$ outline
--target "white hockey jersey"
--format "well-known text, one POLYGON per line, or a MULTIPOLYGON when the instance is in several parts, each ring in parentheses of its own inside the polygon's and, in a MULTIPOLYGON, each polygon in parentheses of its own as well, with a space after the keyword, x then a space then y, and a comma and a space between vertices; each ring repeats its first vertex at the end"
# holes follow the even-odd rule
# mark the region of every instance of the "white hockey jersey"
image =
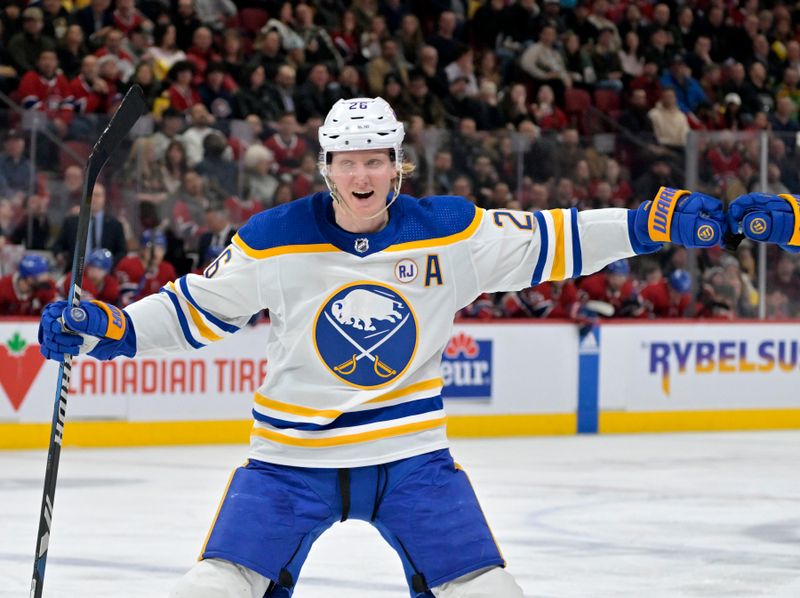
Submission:
POLYGON ((419 200, 402 194, 391 207, 388 225, 376 234, 352 234, 335 226, 330 194, 325 192, 262 212, 251 219, 203 276, 190 274, 127 308, 137 336, 137 355, 163 354, 201 347, 234 333, 261 309, 268 308, 271 320, 267 342, 268 372, 254 399, 250 457, 267 462, 307 467, 354 467, 388 462, 446 447, 446 418, 442 402, 441 355, 451 335, 454 314, 482 292, 523 289, 544 280, 559 280, 593 272, 613 261, 635 254, 629 239, 628 209, 607 209, 583 212, 559 209, 535 213, 480 209, 460 197, 432 197, 419 200))

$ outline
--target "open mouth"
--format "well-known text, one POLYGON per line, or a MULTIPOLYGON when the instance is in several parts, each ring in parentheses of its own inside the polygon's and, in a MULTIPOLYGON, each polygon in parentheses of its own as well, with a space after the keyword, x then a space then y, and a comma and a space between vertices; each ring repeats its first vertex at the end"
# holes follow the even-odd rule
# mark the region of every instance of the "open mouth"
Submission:
POLYGON ((353 191, 352 194, 356 199, 363 200, 370 198, 374 193, 374 191, 360 192, 353 191))

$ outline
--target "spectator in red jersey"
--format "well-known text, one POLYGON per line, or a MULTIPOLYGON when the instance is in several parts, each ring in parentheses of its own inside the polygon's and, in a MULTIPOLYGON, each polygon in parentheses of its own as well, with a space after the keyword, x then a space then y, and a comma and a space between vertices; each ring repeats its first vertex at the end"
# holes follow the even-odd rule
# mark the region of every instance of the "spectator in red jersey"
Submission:
POLYGON ((82 61, 80 74, 70 82, 70 91, 73 97, 74 112, 79 115, 86 114, 107 113, 109 106, 109 93, 110 87, 107 81, 99 76, 98 57, 94 55, 86 55, 82 61))
POLYGON ((531 106, 537 125, 544 131, 560 131, 566 129, 568 122, 565 114, 555 103, 555 97, 551 87, 545 84, 541 86, 537 92, 537 102, 531 106))
MULTIPOLYGON (((210 29, 204 25, 196 29, 192 36, 192 45, 187 51, 187 60, 193 64, 195 68, 195 73, 193 82, 196 87, 204 81, 207 67, 209 63, 221 61, 221 55, 213 48, 213 35, 210 29)), ((228 80, 229 90, 235 87, 233 80, 228 80)))
MULTIPOLYGON (((113 265, 113 256, 110 251, 101 248, 93 250, 86 259, 86 267, 81 287, 81 300, 87 300, 96 299, 114 305, 118 302, 120 294, 120 288, 118 280, 111 273, 113 265)), ((71 273, 67 273, 58 283, 58 290, 63 298, 67 298, 72 279, 71 273)))
POLYGON ((7 49, 11 64, 19 74, 23 73, 32 72, 38 67, 38 58, 44 50, 56 51, 56 43, 54 39, 42 34, 44 23, 42 10, 37 7, 27 7, 22 14, 23 30, 12 36, 8 43, 7 49))
POLYGON ((137 9, 135 0, 116 0, 116 8, 112 14, 113 24, 116 29, 122 32, 124 36, 128 36, 133 29, 143 26, 152 29, 152 23, 146 18, 142 12, 137 9))
POLYGON ((166 78, 172 83, 162 95, 169 101, 169 106, 181 112, 185 111, 196 104, 202 103, 202 99, 197 91, 193 86, 195 70, 193 63, 187 60, 182 60, 175 63, 170 70, 166 78))
POLYGON ((692 284, 691 276, 684 270, 679 269, 672 272, 667 278, 646 286, 642 290, 640 294, 649 316, 657 318, 678 318, 691 316, 690 310, 692 302, 690 292, 692 284))
POLYGON ((627 207, 633 193, 627 176, 623 176, 619 161, 612 159, 607 159, 603 179, 611 185, 612 199, 611 205, 622 207, 627 207))
POLYGON ((124 36, 123 32, 117 29, 110 29, 105 36, 103 46, 96 51, 95 55, 100 58, 107 56, 113 56, 116 60, 117 66, 119 70, 121 80, 127 81, 133 73, 135 59, 124 49, 123 44, 124 36))
MULTIPOLYGON (((264 210, 264 205, 250 197, 240 198, 233 195, 224 199, 223 206, 231 221, 237 226, 242 226, 253 216, 264 210)), ((298 197, 294 195, 293 199, 298 197)))
POLYGON ((172 264, 164 260, 167 244, 166 236, 156 229, 145 231, 141 236, 138 254, 130 254, 121 260, 114 271, 120 286, 120 305, 125 306, 143 297, 159 292, 160 288, 176 278, 176 273, 172 264))
POLYGON ((297 173, 292 184, 292 191, 294 196, 298 198, 304 197, 310 193, 313 186, 318 177, 318 168, 316 167, 317 161, 314 155, 309 152, 304 155, 297 173))
POLYGON ((66 77, 58 72, 58 60, 55 50, 41 50, 36 63, 36 70, 31 70, 25 73, 19 85, 18 92, 22 104, 25 109, 46 112, 50 125, 61 138, 66 134, 68 125, 73 115, 72 94, 66 77))
POLYGON ((285 112, 279 119, 277 123, 277 132, 268 138, 265 143, 266 147, 272 151, 279 168, 279 174, 294 172, 299 167, 302 156, 306 153, 307 143, 297 134, 298 126, 297 119, 293 113, 285 112))
MULTIPOLYGON (((351 10, 346 10, 342 15, 340 22, 340 27, 332 35, 332 39, 336 48, 346 62, 350 64, 359 56, 359 42, 358 25, 355 13, 351 10)), ((420 44, 410 51, 416 52, 418 47, 422 47, 423 41, 419 27, 419 23, 417 20, 417 28, 418 38, 414 41, 420 44)))
POLYGON ((37 254, 26 254, 20 262, 17 271, 0 278, 0 315, 40 315, 42 308, 56 298, 55 286, 49 271, 49 264, 45 258, 37 254))
POLYGON ((732 134, 724 133, 719 144, 708 151, 707 159, 715 175, 720 176, 734 176, 738 170, 742 160, 741 155, 736 147, 734 138, 732 134))
POLYGON ((650 108, 654 107, 661 97, 662 87, 659 77, 659 67, 655 62, 649 61, 645 63, 642 74, 631 81, 628 88, 631 93, 635 90, 640 89, 645 90, 647 107, 650 108))
POLYGON ((614 317, 627 317, 640 315, 642 309, 636 289, 634 280, 630 277, 630 267, 628 261, 624 259, 611 263, 602 271, 587 277, 579 282, 579 289, 584 300, 599 301, 611 305, 614 310, 614 317))

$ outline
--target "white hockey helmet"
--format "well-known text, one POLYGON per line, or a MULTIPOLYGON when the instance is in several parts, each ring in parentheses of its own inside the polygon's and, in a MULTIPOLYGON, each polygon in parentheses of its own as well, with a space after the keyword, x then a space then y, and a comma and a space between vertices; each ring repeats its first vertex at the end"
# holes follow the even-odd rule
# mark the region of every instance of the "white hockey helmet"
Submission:
POLYGON ((399 171, 402 166, 401 148, 404 137, 404 125, 398 121, 390 105, 382 98, 362 98, 342 99, 336 102, 327 115, 324 123, 319 129, 319 140, 321 148, 321 167, 324 175, 326 165, 330 163, 330 152, 376 149, 391 149, 394 153, 393 158, 399 171))

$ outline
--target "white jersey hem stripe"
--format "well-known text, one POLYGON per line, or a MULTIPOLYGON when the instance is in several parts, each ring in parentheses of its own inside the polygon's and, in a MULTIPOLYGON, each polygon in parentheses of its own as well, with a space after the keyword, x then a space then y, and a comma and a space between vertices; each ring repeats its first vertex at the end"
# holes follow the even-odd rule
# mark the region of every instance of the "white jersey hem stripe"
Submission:
MULTIPOLYGON (((445 426, 446 416, 442 416, 434 419, 418 421, 390 427, 372 430, 365 432, 340 434, 336 436, 307 438, 289 435, 261 427, 261 425, 255 425, 251 435, 281 444, 300 447, 323 448, 328 447, 362 443, 425 431, 445 426)), ((441 411, 433 412, 434 415, 444 413, 441 411)))

